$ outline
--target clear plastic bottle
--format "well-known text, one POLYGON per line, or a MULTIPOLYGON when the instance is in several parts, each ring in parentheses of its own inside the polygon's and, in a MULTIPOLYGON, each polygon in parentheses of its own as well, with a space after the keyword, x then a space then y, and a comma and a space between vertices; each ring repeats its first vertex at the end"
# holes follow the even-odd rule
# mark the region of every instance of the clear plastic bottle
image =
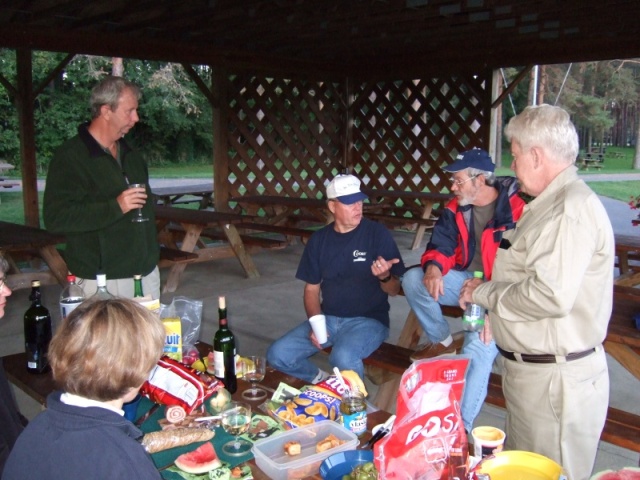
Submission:
POLYGON ((97 289, 96 293, 90 298, 93 300, 107 300, 115 298, 108 290, 106 284, 106 275, 102 273, 98 273, 96 277, 97 289))
POLYGON ((61 315, 61 319, 63 320, 79 305, 85 300, 84 290, 80 286, 76 284, 76 279, 75 275, 69 274, 67 277, 67 284, 63 289, 61 293, 59 302, 61 315))
MULTIPOLYGON (((478 332, 483 330, 484 326, 485 309, 480 305, 472 303, 468 303, 462 318, 462 324, 463 330, 468 331, 478 332)), ((474 274, 474 278, 483 278, 483 273, 475 270, 474 274)))

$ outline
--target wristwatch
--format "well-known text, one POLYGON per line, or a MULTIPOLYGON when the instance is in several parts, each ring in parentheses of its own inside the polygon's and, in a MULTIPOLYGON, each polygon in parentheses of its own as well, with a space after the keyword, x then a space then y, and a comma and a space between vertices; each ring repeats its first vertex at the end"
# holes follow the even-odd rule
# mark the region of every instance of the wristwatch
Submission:
POLYGON ((382 279, 380 279, 378 280, 382 283, 386 283, 390 281, 392 277, 392 276, 390 273, 386 278, 382 279))

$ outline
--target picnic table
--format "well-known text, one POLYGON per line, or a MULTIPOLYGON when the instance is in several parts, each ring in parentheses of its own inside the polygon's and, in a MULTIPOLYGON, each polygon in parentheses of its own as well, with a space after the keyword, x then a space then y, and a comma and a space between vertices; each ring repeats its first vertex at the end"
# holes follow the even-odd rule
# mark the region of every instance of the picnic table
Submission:
POLYGON ((615 279, 615 284, 625 286, 634 286, 640 283, 640 265, 630 265, 630 260, 640 260, 640 237, 630 235, 614 234, 615 250, 617 258, 616 266, 619 268, 620 276, 615 279))
POLYGON ((369 196, 369 204, 365 210, 368 218, 378 219, 383 222, 396 223, 417 223, 417 229, 410 249, 414 250, 420 247, 426 228, 432 228, 437 219, 432 212, 437 204, 442 207, 455 196, 451 193, 433 192, 421 192, 397 190, 385 190, 362 188, 363 192, 369 196), (397 200, 402 200, 402 207, 409 216, 397 215, 391 215, 386 212, 398 209, 397 200))
POLYGON ((167 206, 188 203, 199 203, 199 209, 204 209, 212 205, 213 183, 201 183, 199 184, 182 185, 165 187, 152 187, 152 192, 157 202, 167 206))
POLYGON ((296 217, 305 216, 323 224, 330 223, 333 219, 325 200, 316 198, 295 197, 275 195, 247 195, 249 196, 231 197, 229 201, 236 202, 243 212, 249 215, 257 215, 262 208, 266 215, 265 222, 274 225, 278 224, 296 217))
MULTIPOLYGON (((8 378, 13 384, 41 404, 45 405, 47 396, 56 389, 51 372, 37 375, 29 373, 26 369, 26 353, 19 353, 2 357, 3 364, 8 378)), ((271 367, 267 367, 267 371, 264 380, 259 383, 261 387, 273 393, 278 387, 281 381, 295 388, 302 388, 306 383, 302 380, 288 375, 271 367)), ((390 415, 388 411, 378 410, 368 413, 367 419, 367 432, 359 439, 361 446, 370 438, 373 427, 386 421, 390 415)), ((238 378, 238 390, 231 396, 235 400, 251 403, 255 412, 259 411, 259 405, 262 401, 249 401, 241 396, 243 392, 251 388, 250 383, 238 378)), ((253 458, 245 463, 250 466, 254 480, 269 480, 270 477, 257 466, 253 458)), ((206 356, 212 349, 211 345, 199 341, 196 346, 202 355, 206 356)), ((304 478, 315 479, 321 479, 320 474, 304 478)), ((167 465, 156 465, 160 470, 167 465)), ((147 427, 142 430, 147 431, 147 427)))
MULTIPOLYGON (((227 258, 235 256, 239 261, 248 278, 259 278, 259 273, 244 244, 234 224, 249 220, 246 216, 232 213, 228 213, 205 210, 198 210, 156 205, 155 212, 160 242, 170 249, 186 253, 185 257, 173 259, 165 259, 164 264, 170 265, 170 271, 162 292, 173 292, 177 289, 182 275, 188 263, 206 262, 221 258, 227 258), (223 241, 228 245, 209 247, 200 240, 204 229, 216 229, 221 232, 223 241), (173 229, 171 225, 180 227, 173 229)), ((162 260, 160 265, 164 266, 162 260)))
POLYGON ((0 248, 4 253, 11 266, 7 276, 7 284, 13 289, 29 287, 31 280, 39 280, 45 284, 58 283, 65 286, 68 272, 68 266, 55 246, 66 241, 64 235, 54 234, 42 229, 8 222, 0 221, 0 248), (23 272, 18 265, 14 258, 26 255, 39 257, 45 261, 49 268, 49 272, 23 272))

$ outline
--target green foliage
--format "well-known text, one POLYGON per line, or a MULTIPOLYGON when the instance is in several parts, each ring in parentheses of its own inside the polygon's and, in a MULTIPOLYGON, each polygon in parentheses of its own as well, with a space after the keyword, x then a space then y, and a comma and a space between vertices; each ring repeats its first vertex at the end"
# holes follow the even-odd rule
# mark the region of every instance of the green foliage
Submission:
MULTIPOLYGON (((150 164, 182 164, 192 162, 211 162, 211 153, 213 149, 211 127, 211 106, 180 65, 124 59, 124 76, 140 86, 143 94, 139 107, 140 122, 126 138, 142 150, 150 164)), ((89 100, 91 88, 103 77, 112 71, 112 58, 76 55, 63 71, 40 92, 35 101, 36 155, 39 175, 46 173, 47 166, 56 149, 62 142, 76 134, 77 125, 90 120, 89 100)), ((0 88, 0 158, 18 166, 20 162, 17 112, 9 93, 5 88, 0 88)), ((33 52, 33 71, 34 85, 39 86, 66 55, 47 52, 33 52)), ((14 50, 0 49, 0 74, 15 86, 16 64, 14 50)), ((193 67, 206 84, 210 84, 210 70, 204 67, 193 67)))

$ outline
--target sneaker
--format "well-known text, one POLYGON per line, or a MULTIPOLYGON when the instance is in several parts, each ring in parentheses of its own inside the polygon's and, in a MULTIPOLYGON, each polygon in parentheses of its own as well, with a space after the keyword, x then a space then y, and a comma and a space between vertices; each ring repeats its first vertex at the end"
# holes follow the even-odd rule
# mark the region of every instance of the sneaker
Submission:
POLYGON ((311 383, 315 385, 325 380, 331 376, 331 374, 321 369, 319 369, 317 375, 311 383))
POLYGON ((419 345, 414 353, 410 357, 410 361, 415 361, 429 358, 433 358, 448 354, 456 354, 456 349, 453 343, 446 347, 441 343, 430 343, 428 344, 419 345))

